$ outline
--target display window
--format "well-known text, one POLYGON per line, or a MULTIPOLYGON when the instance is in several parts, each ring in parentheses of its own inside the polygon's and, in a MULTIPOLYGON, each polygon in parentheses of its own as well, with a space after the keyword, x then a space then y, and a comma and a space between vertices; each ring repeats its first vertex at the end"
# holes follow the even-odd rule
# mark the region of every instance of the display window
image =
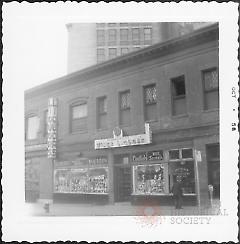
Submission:
POLYGON ((108 193, 108 167, 100 167, 98 168, 92 168, 70 169, 56 169, 54 173, 54 193, 69 193, 92 194, 104 194, 108 193))
POLYGON ((150 194, 148 195, 154 194, 152 195, 159 194, 163 194, 167 193, 168 178, 167 177, 167 164, 154 164, 150 165, 139 165, 133 166, 134 177, 134 193, 137 194, 150 194))
POLYGON ((175 176, 176 178, 176 180, 180 182, 182 187, 183 194, 194 194, 195 192, 195 183, 194 166, 194 162, 192 161, 185 162, 184 161, 180 162, 170 162, 169 165, 169 185, 171 190, 173 185, 174 179, 175 176))

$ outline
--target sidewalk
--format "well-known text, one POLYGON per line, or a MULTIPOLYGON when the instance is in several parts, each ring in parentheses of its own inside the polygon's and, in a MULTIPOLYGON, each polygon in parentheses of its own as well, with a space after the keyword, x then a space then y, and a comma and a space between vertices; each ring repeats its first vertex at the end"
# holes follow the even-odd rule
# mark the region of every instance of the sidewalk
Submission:
POLYGON ((183 206, 183 209, 178 210, 173 206, 134 206, 129 203, 116 203, 113 205, 105 205, 83 204, 74 204, 58 203, 50 204, 50 210, 47 214, 44 208, 43 209, 43 204, 37 203, 26 203, 26 207, 28 211, 31 216, 149 216, 153 215, 162 216, 167 216, 198 215, 218 215, 220 206, 216 201, 211 208, 207 207, 189 206, 183 206))

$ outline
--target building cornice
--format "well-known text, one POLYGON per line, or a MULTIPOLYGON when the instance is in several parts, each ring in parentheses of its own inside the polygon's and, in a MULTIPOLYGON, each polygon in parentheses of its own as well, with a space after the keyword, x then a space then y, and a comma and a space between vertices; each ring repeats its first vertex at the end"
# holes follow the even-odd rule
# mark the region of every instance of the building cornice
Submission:
POLYGON ((138 64, 181 51, 199 45, 212 41, 217 41, 219 37, 219 33, 218 24, 213 24, 213 25, 206 27, 190 33, 186 35, 160 43, 153 45, 135 52, 130 53, 102 63, 94 65, 84 69, 67 75, 27 90, 25 92, 25 99, 31 98, 37 95, 55 90, 64 87, 74 85, 74 84, 101 76, 138 64))

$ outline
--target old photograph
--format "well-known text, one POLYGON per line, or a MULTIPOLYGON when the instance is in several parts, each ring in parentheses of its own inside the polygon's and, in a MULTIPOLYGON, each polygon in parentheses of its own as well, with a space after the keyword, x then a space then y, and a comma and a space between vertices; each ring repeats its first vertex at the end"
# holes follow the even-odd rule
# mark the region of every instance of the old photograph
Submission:
POLYGON ((129 240, 144 241, 228 241, 237 239, 237 190, 238 122, 237 115, 238 107, 237 10, 237 4, 207 4, 182 3, 171 5, 141 3, 123 4, 86 3, 30 4, 15 4, 4 6, 3 27, 4 106, 3 153, 3 207, 5 240, 50 241, 103 241, 125 241, 129 240), (107 236, 106 230, 111 230, 107 236))

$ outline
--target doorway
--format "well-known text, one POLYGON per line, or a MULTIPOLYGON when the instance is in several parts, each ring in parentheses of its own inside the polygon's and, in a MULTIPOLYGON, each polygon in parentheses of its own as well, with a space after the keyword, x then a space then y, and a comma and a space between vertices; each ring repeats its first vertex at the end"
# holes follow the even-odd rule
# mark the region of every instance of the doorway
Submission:
POLYGON ((208 184, 214 185, 213 186, 213 198, 220 199, 220 151, 219 144, 208 144, 206 148, 207 156, 208 174, 208 184))

